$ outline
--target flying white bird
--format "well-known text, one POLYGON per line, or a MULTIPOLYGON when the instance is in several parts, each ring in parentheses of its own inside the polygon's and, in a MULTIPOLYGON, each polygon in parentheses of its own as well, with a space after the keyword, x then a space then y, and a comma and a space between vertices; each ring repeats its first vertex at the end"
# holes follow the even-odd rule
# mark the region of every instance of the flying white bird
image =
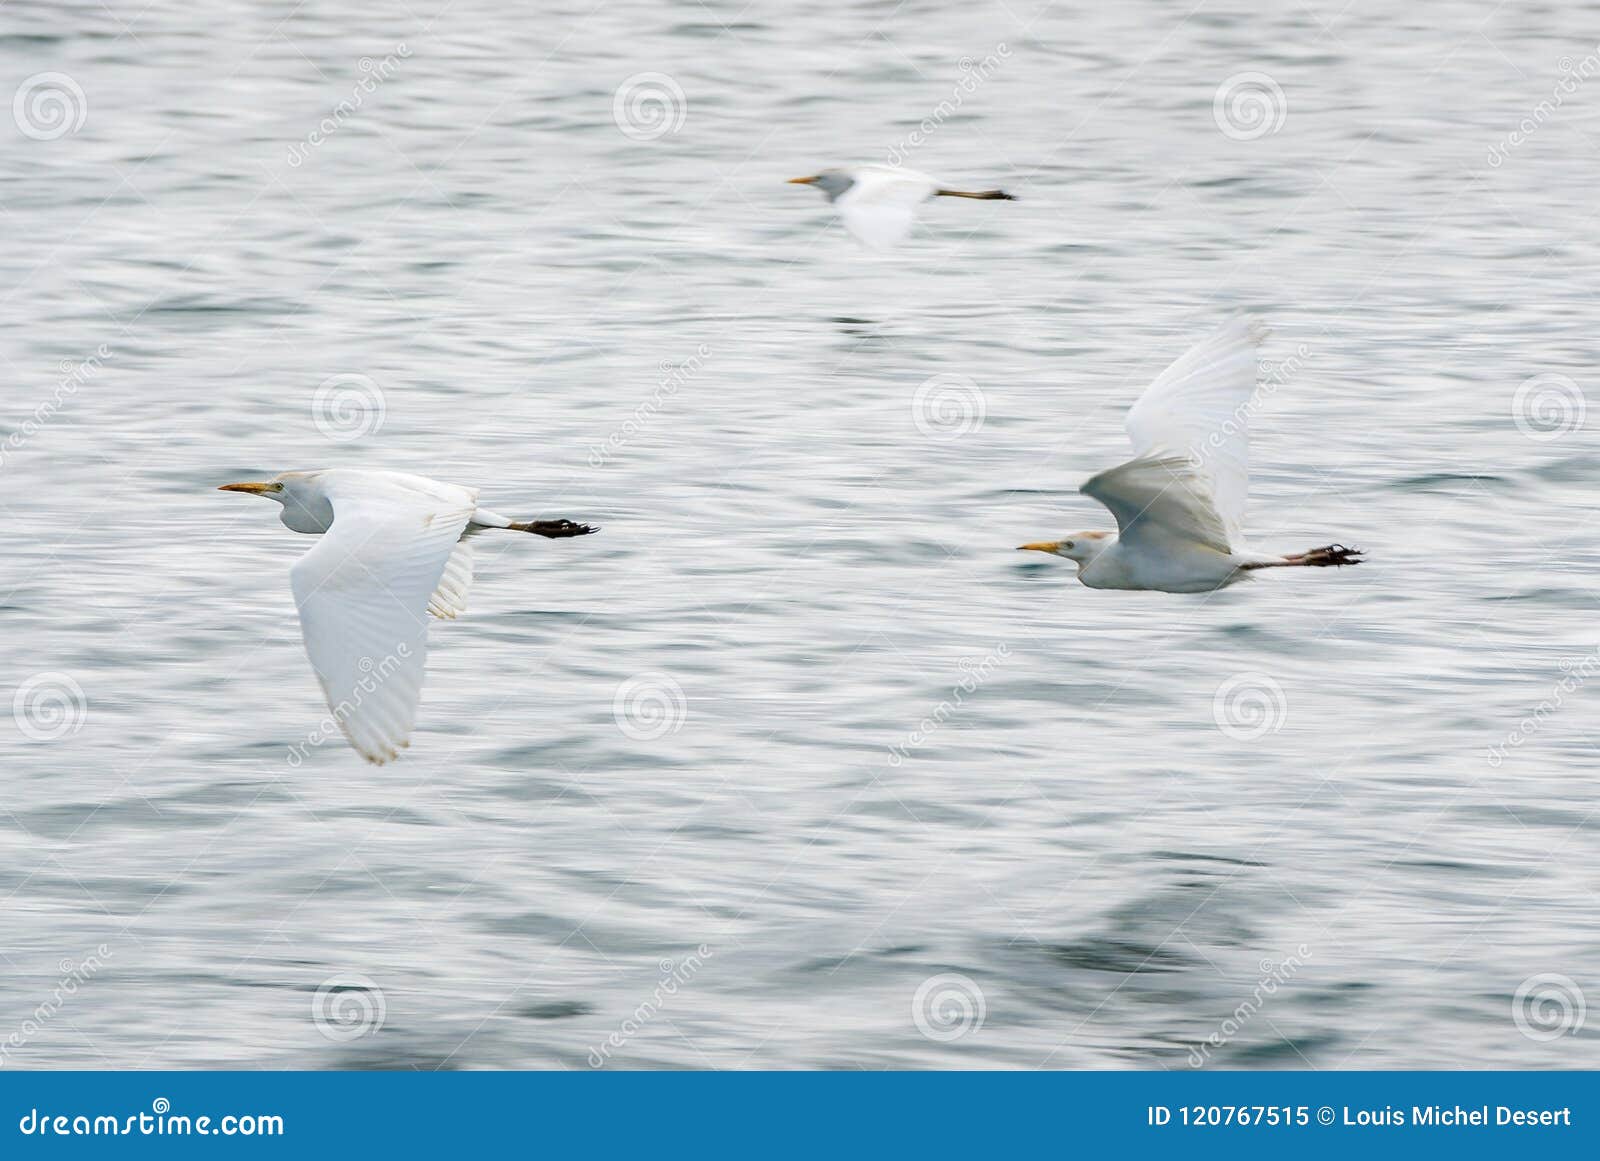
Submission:
POLYGON ((824 169, 815 175, 790 179, 790 184, 811 184, 820 189, 837 208, 848 232, 866 247, 879 251, 887 250, 904 239, 914 225, 916 206, 935 197, 954 197, 985 200, 1017 200, 1014 196, 998 189, 972 192, 943 188, 932 178, 917 171, 883 166, 864 165, 855 167, 824 169))
POLYGON ((294 532, 325 535, 289 570, 306 649, 335 722, 353 747, 369 762, 382 765, 409 744, 424 675, 428 615, 452 619, 462 612, 473 577, 472 536, 492 527, 556 538, 588 535, 598 529, 564 519, 517 522, 478 506, 478 490, 396 472, 332 469, 284 472, 269 481, 226 484, 219 489, 265 496, 282 504, 281 521, 294 532))
POLYGON ((1118 532, 1082 531, 1062 540, 1024 544, 1019 549, 1046 552, 1076 561, 1078 579, 1090 588, 1204 592, 1230 585, 1266 568, 1339 566, 1360 563, 1360 552, 1336 544, 1285 557, 1253 551, 1244 543, 1243 526, 1248 485, 1248 417, 1257 377, 1257 348, 1263 331, 1252 319, 1236 317, 1169 366, 1130 409, 1125 425, 1138 457, 1091 478, 1081 489, 1109 509, 1118 524, 1118 532))

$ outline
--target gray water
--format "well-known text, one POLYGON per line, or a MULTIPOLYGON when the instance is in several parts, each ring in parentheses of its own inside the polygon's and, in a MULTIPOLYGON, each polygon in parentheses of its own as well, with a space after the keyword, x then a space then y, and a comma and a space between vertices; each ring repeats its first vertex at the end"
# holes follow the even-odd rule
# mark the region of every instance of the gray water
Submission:
POLYGON ((1600 108, 1595 5, 1094 4, 589 5, 229 3, 14 3, 0 11, 0 98, 27 90, 1 131, 0 633, 0 1057, 9 1068, 1595 1067, 1600 1001, 1600 829, 1594 817, 1598 432, 1600 261, 1594 191, 1600 108), (468 615, 435 628, 418 733, 401 763, 374 769, 338 741, 299 749, 325 713, 299 640, 286 570, 311 543, 220 482, 330 465, 402 469, 477 486, 495 510, 603 524, 586 540, 483 539, 468 615), (1206 597, 1090 591, 1022 543, 1107 523, 1077 485, 1128 454, 1121 416, 1154 374, 1234 309, 1267 321, 1268 393, 1254 419, 1251 540, 1287 552, 1339 539, 1370 554, 1363 568, 1277 574, 1206 597), (911 242, 884 260, 858 251, 815 193, 783 179, 895 152, 952 185, 1007 187, 1021 201, 930 203, 911 242), (1269 76, 1258 123, 1215 95, 1241 73, 1269 76))

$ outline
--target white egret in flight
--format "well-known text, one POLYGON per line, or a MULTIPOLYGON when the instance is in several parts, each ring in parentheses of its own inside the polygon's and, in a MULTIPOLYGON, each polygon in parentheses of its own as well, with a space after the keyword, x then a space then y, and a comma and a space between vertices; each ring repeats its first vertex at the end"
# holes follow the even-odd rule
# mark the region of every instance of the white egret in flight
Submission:
POLYGON ((462 612, 473 577, 472 536, 494 527, 555 538, 588 535, 598 529, 565 519, 516 522, 477 505, 478 490, 396 472, 332 469, 284 472, 269 481, 233 483, 219 489, 265 496, 282 504, 281 521, 293 531, 323 536, 289 571, 305 645, 333 718, 352 746, 369 762, 382 765, 409 744, 423 681, 428 616, 453 619, 462 612))
POLYGON ((835 205, 848 232, 866 247, 879 251, 887 250, 902 241, 913 228, 916 206, 935 197, 953 197, 984 200, 1018 200, 1002 190, 966 191, 944 188, 932 178, 917 171, 885 166, 864 165, 855 167, 824 169, 815 175, 790 179, 790 183, 814 185, 835 205))
POLYGON ((1243 316, 1234 318, 1167 368, 1130 409, 1125 424, 1137 457, 1091 478, 1081 490, 1107 507, 1116 520, 1118 532, 1083 531, 1061 540, 1024 544, 1019 549, 1049 553, 1076 561, 1078 579, 1090 588, 1202 592, 1228 586, 1266 568, 1339 566, 1360 563, 1360 552, 1335 544, 1284 557, 1250 550, 1242 531, 1248 485, 1248 419, 1257 378, 1257 347, 1263 332, 1257 323, 1243 316))

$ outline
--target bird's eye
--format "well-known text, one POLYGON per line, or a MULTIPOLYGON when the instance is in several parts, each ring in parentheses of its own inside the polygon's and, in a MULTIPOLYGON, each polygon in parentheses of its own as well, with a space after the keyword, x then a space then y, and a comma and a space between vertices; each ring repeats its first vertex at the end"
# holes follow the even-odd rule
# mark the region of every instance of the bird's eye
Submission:
POLYGON ((1071 550, 1074 546, 1074 541, 1068 540, 1063 542, 1062 547, 1071 550))

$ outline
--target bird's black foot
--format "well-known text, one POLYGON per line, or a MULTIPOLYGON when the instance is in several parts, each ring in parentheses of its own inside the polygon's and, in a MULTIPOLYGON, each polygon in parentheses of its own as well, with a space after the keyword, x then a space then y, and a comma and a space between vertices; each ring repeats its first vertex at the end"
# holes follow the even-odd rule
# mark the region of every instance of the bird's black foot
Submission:
POLYGON ((1311 550, 1304 554, 1301 563, 1309 567, 1337 567, 1362 563, 1362 552, 1339 544, 1334 544, 1311 550))
POLYGON ((514 530, 529 532, 548 538, 567 538, 588 535, 599 531, 599 527, 576 522, 566 519, 512 523, 510 527, 514 530))

